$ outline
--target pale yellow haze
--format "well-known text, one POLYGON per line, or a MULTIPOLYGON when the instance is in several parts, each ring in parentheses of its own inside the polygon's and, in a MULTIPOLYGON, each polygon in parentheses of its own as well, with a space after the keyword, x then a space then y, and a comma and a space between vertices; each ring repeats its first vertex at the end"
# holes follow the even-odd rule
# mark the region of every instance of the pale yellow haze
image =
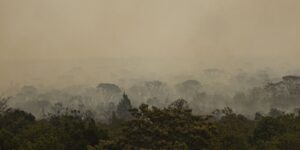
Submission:
POLYGON ((0 81, 1 85, 54 82, 59 82, 64 79, 70 82, 76 80, 84 82, 112 81, 123 77, 138 76, 148 77, 146 74, 155 76, 184 73, 192 74, 204 68, 215 68, 228 69, 250 67, 254 68, 267 67, 278 69, 299 69, 300 63, 300 1, 296 0, 104 0, 0 0, 0 81))

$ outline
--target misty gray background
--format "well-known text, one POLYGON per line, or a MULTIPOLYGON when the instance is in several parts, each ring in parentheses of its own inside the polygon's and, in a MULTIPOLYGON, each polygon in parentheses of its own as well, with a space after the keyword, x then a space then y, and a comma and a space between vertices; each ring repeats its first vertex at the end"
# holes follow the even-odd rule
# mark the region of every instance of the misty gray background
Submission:
POLYGON ((225 71, 228 77, 243 72, 249 72, 253 74, 261 70, 266 71, 276 78, 289 73, 294 74, 298 73, 299 68, 300 18, 300 2, 296 0, 248 0, 244 1, 238 0, 190 0, 186 1, 178 0, 106 0, 18 0, 0 0, 0 84, 1 91, 8 92, 10 88, 26 85, 33 85, 41 87, 63 87, 78 84, 96 85, 100 82, 111 82, 120 84, 124 87, 133 80, 161 80, 169 82, 191 78, 203 80, 203 70, 209 68, 215 68, 225 71))

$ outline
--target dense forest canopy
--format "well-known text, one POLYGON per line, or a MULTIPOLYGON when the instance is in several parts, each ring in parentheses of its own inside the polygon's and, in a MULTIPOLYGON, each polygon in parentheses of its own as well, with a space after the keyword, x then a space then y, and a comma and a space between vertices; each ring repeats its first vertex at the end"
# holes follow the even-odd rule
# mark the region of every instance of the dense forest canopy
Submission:
MULTIPOLYGON (((173 84, 158 80, 136 82, 124 87, 115 83, 100 83, 93 87, 85 86, 72 86, 60 89, 50 88, 42 88, 31 85, 22 86, 12 95, 0 97, 0 150, 90 150, 147 149, 151 150, 162 149, 221 150, 225 149, 240 150, 262 149, 295 150, 300 149, 300 125, 300 77, 292 75, 284 76, 280 79, 273 79, 266 75, 251 76, 246 74, 240 74, 230 79, 230 83, 243 85, 255 81, 262 84, 249 85, 245 89, 225 91, 220 91, 204 81, 189 79, 173 84)), ((211 69, 212 78, 217 79, 216 74, 221 73, 211 69)))
POLYGON ((124 92, 131 98, 130 105, 137 108, 142 103, 159 108, 167 107, 174 99, 183 98, 190 104, 194 114, 201 115, 205 115, 210 113, 217 109, 221 109, 225 107, 230 107, 236 112, 244 115, 250 118, 254 118, 254 112, 265 114, 272 108, 276 108, 293 114, 299 108, 300 88, 300 80, 298 76, 287 75, 281 78, 272 77, 267 74, 263 75, 259 74, 239 74, 230 76, 225 83, 218 82, 218 79, 225 75, 223 71, 219 77, 215 77, 221 71, 209 70, 215 82, 207 82, 206 80, 186 79, 173 84, 164 81, 156 80, 137 81, 125 86, 117 83, 100 83, 93 86, 85 85, 77 85, 60 88, 48 88, 30 85, 22 86, 16 89, 14 93, 8 95, 9 91, 6 95, 10 99, 6 104, 10 107, 26 111, 41 119, 46 114, 56 112, 57 106, 65 107, 78 110, 89 111, 94 115, 96 120, 103 122, 108 122, 112 112, 116 112, 120 107, 120 101, 124 92), (235 86, 240 88, 231 88, 235 86))
POLYGON ((171 102, 168 106, 159 108, 145 104, 141 104, 138 108, 132 107, 129 97, 124 92, 116 111, 112 111, 108 122, 96 121, 92 113, 81 109, 68 108, 58 103, 54 105, 56 111, 44 115, 42 118, 38 119, 31 114, 21 110, 7 107, 8 98, 2 98, 0 102, 0 150, 64 150, 68 149, 77 150, 108 150, 129 149, 133 150, 144 149, 179 149, 204 150, 208 149, 215 150, 232 149, 230 150, 253 149, 261 149, 296 150, 300 148, 299 128, 300 122, 300 111, 297 113, 289 113, 273 108, 266 114, 255 113, 255 118, 250 119, 241 114, 237 114, 229 107, 218 109, 207 115, 195 115, 188 102, 182 98, 171 102))
POLYGON ((300 1, 292 0, 157 0, 0 0, 0 150, 161 150, 300 150, 300 37, 300 1))

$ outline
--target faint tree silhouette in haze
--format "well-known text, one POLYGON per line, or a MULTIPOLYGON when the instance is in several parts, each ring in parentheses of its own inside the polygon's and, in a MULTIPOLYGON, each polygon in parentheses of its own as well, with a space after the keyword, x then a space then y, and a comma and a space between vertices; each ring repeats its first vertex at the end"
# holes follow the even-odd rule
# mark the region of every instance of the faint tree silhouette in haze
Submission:
POLYGON ((119 119, 125 120, 129 120, 131 118, 131 114, 129 110, 132 108, 131 102, 126 93, 124 92, 123 96, 117 107, 117 108, 116 112, 119 119))

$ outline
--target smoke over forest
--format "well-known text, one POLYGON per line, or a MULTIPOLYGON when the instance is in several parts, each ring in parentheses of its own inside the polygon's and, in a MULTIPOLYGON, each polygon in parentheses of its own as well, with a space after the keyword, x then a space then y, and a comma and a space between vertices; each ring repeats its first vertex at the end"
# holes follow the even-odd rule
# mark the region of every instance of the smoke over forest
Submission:
POLYGON ((160 108, 165 107, 177 99, 181 98, 186 100, 192 108, 194 113, 204 115, 209 114, 215 110, 230 107, 236 112, 243 114, 249 117, 254 117, 253 111, 266 114, 273 108, 292 113, 297 111, 299 105, 300 91, 300 76, 287 75, 280 77, 271 76, 270 70, 262 70, 251 73, 242 70, 238 70, 234 73, 229 73, 223 70, 215 69, 204 69, 198 79, 186 77, 177 77, 177 81, 170 82, 158 80, 145 80, 139 79, 125 80, 121 80, 114 82, 103 82, 92 84, 80 84, 61 87, 48 87, 29 85, 25 85, 18 87, 11 88, 7 92, 12 94, 7 96, 11 96, 8 105, 11 107, 27 111, 33 114, 38 118, 49 113, 53 113, 56 105, 58 104, 71 109, 81 109, 87 111, 98 117, 99 120, 106 121, 111 117, 112 112, 117 110, 117 107, 124 93, 128 95, 131 101, 132 105, 137 107, 142 104, 146 104, 160 108))
POLYGON ((0 47, 1 51, 0 60, 0 68, 2 72, 0 76, 0 91, 2 96, 12 96, 10 102, 11 106, 28 110, 37 115, 41 108, 49 110, 51 105, 60 102, 68 106, 79 105, 74 103, 81 103, 95 111, 99 111, 98 107, 112 103, 117 104, 123 92, 127 93, 135 105, 148 102, 158 106, 164 106, 170 101, 180 98, 187 99, 195 109, 197 113, 206 113, 218 108, 229 106, 242 113, 247 113, 251 110, 264 112, 273 107, 279 107, 288 111, 292 111, 292 106, 298 106, 292 101, 286 100, 284 105, 263 99, 270 96, 264 89, 270 84, 283 83, 277 86, 290 86, 281 78, 289 75, 296 76, 300 74, 298 55, 299 51, 298 41, 300 20, 296 19, 300 12, 297 8, 298 2, 291 0, 283 2, 279 0, 272 2, 258 0, 242 2, 235 0, 225 2, 200 0, 194 0, 187 2, 183 2, 176 0, 162 2, 158 1, 140 1, 134 0, 126 2, 120 0, 110 1, 92 1, 86 2, 65 0, 61 1, 45 1, 32 0, 28 1, 0 1, 0 47), (109 88, 99 89, 101 83, 113 84, 121 90, 111 93, 109 88), (254 96, 261 96, 257 102, 248 104, 254 96))
POLYGON ((79 0, 0 0, 0 150, 55 150, 150 149, 181 149, 222 150, 227 148, 232 150, 255 149, 300 149, 300 117, 299 113, 300 109, 300 40, 300 0, 191 0, 187 1, 177 0, 89 0, 85 1, 79 0))

